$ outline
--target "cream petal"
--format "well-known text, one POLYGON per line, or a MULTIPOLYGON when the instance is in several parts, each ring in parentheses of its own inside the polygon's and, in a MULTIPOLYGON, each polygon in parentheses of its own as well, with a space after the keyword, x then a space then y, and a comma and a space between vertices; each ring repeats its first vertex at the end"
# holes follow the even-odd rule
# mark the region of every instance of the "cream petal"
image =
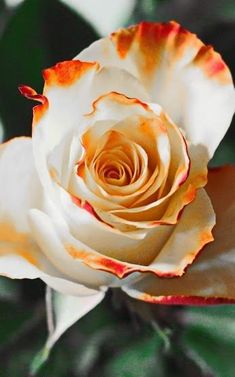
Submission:
POLYGON ((41 102, 43 104, 34 107, 33 132, 33 147, 35 159, 35 163, 42 184, 48 191, 52 191, 51 184, 51 180, 46 161, 50 153, 64 138, 69 133, 76 132, 78 137, 83 133, 87 124, 84 120, 83 115, 92 111, 92 103, 100 96, 112 90, 116 91, 120 91, 131 97, 137 95, 144 100, 149 99, 143 88, 133 76, 125 71, 114 68, 100 68, 97 63, 87 63, 76 60, 59 63, 55 66, 44 71, 45 84, 43 95, 39 95, 32 89, 28 87, 21 87, 21 92, 28 98, 41 102))
POLYGON ((0 223, 8 222, 9 225, 13 225, 16 229, 22 232, 28 231, 27 213, 30 208, 40 206, 40 202, 42 189, 34 166, 32 147, 32 142, 31 138, 22 137, 13 139, 5 143, 0 146, 0 178, 1 182, 0 199, 0 223))
MULTIPOLYGON (((117 162, 122 168, 124 165, 122 159, 117 161, 118 155, 115 151, 115 144, 129 147, 127 153, 132 149, 134 149, 133 156, 135 153, 141 167, 138 178, 132 183, 127 183, 120 187, 120 185, 110 185, 108 182, 100 181, 98 173, 92 176, 89 169, 86 165, 84 175, 84 180, 89 188, 99 196, 108 200, 113 204, 117 203, 116 209, 124 206, 129 207, 137 194, 138 196, 140 192, 146 191, 144 186, 152 184, 149 181, 148 157, 144 149, 132 142, 127 145, 128 141, 127 140, 126 135, 115 131, 111 131, 107 139, 107 147, 110 148, 111 152, 106 151, 104 145, 104 162, 110 161, 113 167, 117 162)), ((155 176, 157 173, 157 167, 156 169, 155 176)), ((89 202, 94 205, 93 201, 89 202)), ((99 204, 95 205, 99 208, 99 204)))
POLYGON ((65 276, 58 271, 53 268, 48 262, 44 260, 40 254, 40 264, 38 265, 33 264, 31 260, 29 260, 22 255, 22 256, 14 252, 14 249, 9 250, 5 248, 5 254, 0 256, 0 275, 3 276, 14 279, 35 279, 39 278, 43 281, 49 286, 59 292, 65 294, 77 296, 84 296, 93 295, 99 292, 98 290, 92 289, 73 281, 67 280, 65 276))
POLYGON ((211 157, 228 128, 235 109, 235 94, 231 75, 226 65, 219 54, 215 52, 211 46, 206 46, 193 34, 184 29, 174 21, 165 24, 144 22, 126 29, 121 29, 107 37, 95 42, 89 47, 81 52, 76 58, 87 61, 96 60, 103 66, 113 66, 125 69, 136 77, 149 93, 152 101, 160 104, 178 126, 184 128, 187 138, 195 144, 201 144, 206 146, 211 157))
MULTIPOLYGON (((197 193, 195 200, 187 206, 181 214, 179 222, 173 226, 160 224, 153 226, 153 229, 169 229, 168 238, 164 240, 161 249, 156 248, 156 258, 146 267, 133 265, 131 271, 149 271, 161 276, 181 276, 189 263, 190 265, 204 245, 213 240, 213 237, 211 231, 215 223, 215 219, 214 212, 209 199, 206 193, 202 188, 197 193)), ((110 224, 115 219, 103 216, 110 224)), ((137 226, 138 226, 138 223, 133 223, 137 226)), ((99 211, 96 212, 101 216, 99 211)), ((161 233, 158 238, 162 237, 161 233)))
POLYGON ((78 161, 82 158, 83 148, 81 144, 80 138, 73 130, 56 146, 52 150, 48 155, 47 160, 47 168, 52 179, 66 189, 68 189, 70 178, 73 173, 74 167, 78 161))
POLYGON ((103 209, 105 211, 113 209, 122 208, 120 205, 107 199, 103 197, 98 196, 92 191, 89 188, 85 183, 83 179, 76 174, 76 172, 73 173, 75 174, 72 174, 70 183, 69 188, 69 193, 74 196, 75 200, 78 198, 84 202, 87 202, 92 204, 96 209, 99 208, 103 209))
POLYGON ((0 177, 1 181, 0 200, 0 275, 20 279, 26 278, 33 279, 39 278, 58 291, 68 294, 89 295, 97 292, 79 284, 66 280, 65 276, 53 267, 41 252, 32 235, 28 218, 28 214, 31 208, 41 207, 42 190, 33 162, 32 142, 31 138, 16 138, 0 146, 0 177))
MULTIPOLYGON (((63 214, 69 227, 71 232, 75 238, 79 240, 90 248, 97 251, 101 255, 113 258, 122 261, 135 264, 134 267, 138 269, 137 265, 148 265, 154 258, 161 249, 169 236, 172 230, 169 226, 161 227, 156 227, 147 231, 121 232, 97 219, 91 212, 74 204, 66 193, 61 190, 61 202, 63 214)), ((133 266, 129 264, 129 270, 133 266)))
MULTIPOLYGON (((173 195, 168 195, 162 198, 157 201, 141 207, 139 208, 132 208, 127 211, 125 210, 112 210, 109 214, 109 219, 105 220, 115 224, 120 221, 124 224, 131 226, 131 225, 139 228, 147 228, 162 224, 176 224, 183 209, 188 204, 194 200, 198 188, 205 186, 207 179, 207 168, 208 154, 205 147, 200 146, 188 145, 188 153, 190 161, 190 169, 189 174, 185 182, 179 185, 180 186, 173 195), (119 213, 126 212, 126 214, 121 216, 116 216, 115 212, 119 213)), ((177 182, 179 183, 181 179, 185 181, 181 171, 176 177, 175 188, 177 187, 177 182)))
MULTIPOLYGON (((91 208, 82 208, 74 204, 68 194, 60 190, 61 200, 63 215, 72 235, 76 239, 81 241, 80 245, 70 237, 66 236, 62 236, 69 247, 69 253, 76 260, 84 263, 93 268, 110 272, 120 277, 124 277, 133 272, 152 272, 159 276, 178 275, 182 275, 187 265, 191 263, 197 254, 205 244, 212 240, 211 230, 214 224, 214 213, 209 200, 203 189, 199 190, 196 198, 184 211, 181 216, 180 222, 174 226, 156 226, 151 229, 145 230, 145 234, 140 232, 131 232, 123 233, 109 226, 98 219, 96 214, 91 212, 91 208), (170 253, 176 248, 180 250, 175 254, 170 253)), ((63 269, 65 265, 63 261, 63 269)), ((56 247, 58 251, 58 244, 56 247)))
POLYGON ((132 286, 123 288, 130 296, 153 303, 201 305, 206 304, 235 303, 235 283, 234 279, 235 259, 235 235, 234 231, 235 219, 235 197, 234 193, 235 177, 235 169, 232 165, 216 169, 212 169, 209 173, 209 177, 208 184, 206 188, 211 199, 216 213, 217 219, 216 225, 213 232, 214 236, 214 241, 205 247, 203 251, 196 259, 193 264, 181 278, 165 279, 159 279, 149 274, 132 286))
POLYGON ((0 199, 0 259, 5 269, 1 269, 1 273, 14 277, 27 278, 28 269, 32 268, 41 264, 41 257, 40 252, 31 235, 27 216, 30 208, 40 206, 40 200, 42 191, 35 169, 32 156, 32 144, 30 138, 15 138, 1 145, 0 150, 0 178, 1 182, 0 199), (16 263, 11 264, 11 259, 24 259, 29 266, 19 271, 16 263))
MULTIPOLYGON (((135 78, 126 71, 111 67, 109 68, 100 68, 97 63, 88 63, 75 60, 59 63, 55 66, 45 70, 44 73, 45 84, 42 98, 47 98, 47 107, 42 105, 41 114, 34 119, 34 129, 43 127, 43 131, 45 138, 46 150, 53 148, 72 128, 76 128, 77 132, 81 134, 83 130, 81 124, 82 116, 92 110, 92 103, 99 97, 108 92, 114 91, 122 93, 130 97, 138 96, 139 99, 145 100, 149 99, 144 90, 135 78)), ((26 92, 27 97, 37 100, 39 95, 29 97, 26 92)))
POLYGON ((35 209, 30 211, 30 222, 33 235, 45 256, 51 263, 57 269, 70 280, 83 284, 93 289, 99 288, 103 286, 109 286, 115 278, 111 275, 107 273, 95 270, 87 266, 86 259, 86 255, 89 256, 92 251, 91 249, 71 235, 63 219, 61 219, 57 210, 53 215, 52 212, 55 209, 51 209, 50 216, 43 212, 35 209), (79 256, 80 257, 74 258, 72 251, 70 252, 73 248, 78 250, 79 256))
MULTIPOLYGON (((143 200, 152 195, 161 185, 167 175, 170 161, 170 148, 167 131, 164 123, 166 118, 163 114, 160 107, 146 104, 134 98, 130 99, 123 95, 116 93, 110 93, 99 98, 93 105, 94 110, 87 116, 89 122, 94 124, 82 137, 82 142, 89 155, 95 153, 96 146, 101 151, 105 146, 104 135, 110 135, 107 142, 112 151, 118 138, 119 133, 123 134, 123 142, 119 141, 120 144, 124 144, 125 138, 130 139, 146 153, 150 156, 148 163, 155 171, 146 184, 136 189, 137 181, 132 185, 118 190, 119 195, 116 197, 114 190, 111 190, 112 199, 118 200, 118 203, 127 207, 131 205, 133 201, 141 200, 141 198, 144 194, 143 200), (128 190, 134 191, 131 195, 123 197, 128 190), (116 123, 106 122, 111 118, 115 119, 116 123), (102 147, 99 147, 100 143, 102 147)), ((188 160, 187 151, 185 151, 185 143, 179 130, 167 119, 166 123, 168 124, 170 138, 172 133, 169 129, 173 127, 176 134, 173 138, 179 139, 182 146, 183 153, 177 151, 175 161, 172 165, 177 165, 178 160, 186 160, 186 165, 185 169, 180 166, 182 171, 177 174, 177 178, 182 182, 182 175, 185 176, 184 169, 188 170, 188 160)), ((90 187, 96 187, 95 183, 96 179, 89 177, 90 187)), ((176 179, 175 186, 173 183, 171 194, 180 183, 176 179)), ((91 204, 103 210, 107 209, 98 205, 94 200, 91 204)), ((104 196, 106 195, 99 186, 98 191, 104 196)), ((85 175, 89 176, 88 169, 85 169, 85 175)), ((176 174, 174 166, 170 169, 176 174)), ((174 140, 172 144, 177 144, 174 140)), ((125 213, 126 208, 122 209, 125 213)), ((173 148, 172 152, 176 151, 173 148)))
POLYGON ((213 241, 212 230, 215 224, 215 215, 211 204, 209 198, 204 189, 200 189, 197 193, 195 200, 186 207, 179 221, 175 227, 171 235, 158 255, 155 260, 151 263, 151 267, 162 270, 167 274, 182 275, 187 265, 192 263, 198 253, 206 243, 213 241))

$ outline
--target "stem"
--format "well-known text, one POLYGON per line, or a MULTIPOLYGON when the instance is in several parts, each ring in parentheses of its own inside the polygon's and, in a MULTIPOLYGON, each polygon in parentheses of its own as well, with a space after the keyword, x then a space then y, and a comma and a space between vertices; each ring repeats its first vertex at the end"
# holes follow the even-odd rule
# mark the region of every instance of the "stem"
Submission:
POLYGON ((54 330, 54 317, 53 313, 52 294, 53 296, 52 289, 48 286, 46 286, 46 293, 45 297, 46 303, 47 324, 49 335, 50 336, 53 334, 54 330))

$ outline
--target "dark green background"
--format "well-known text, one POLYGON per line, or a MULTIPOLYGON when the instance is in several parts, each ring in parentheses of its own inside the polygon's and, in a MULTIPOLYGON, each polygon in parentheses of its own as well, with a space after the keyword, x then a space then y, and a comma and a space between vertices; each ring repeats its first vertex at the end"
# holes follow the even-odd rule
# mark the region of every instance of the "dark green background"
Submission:
MULTIPOLYGON (((153 306, 137 302, 115 290, 108 294, 104 302, 71 328, 56 345, 47 364, 41 370, 38 376, 45 377, 211 377, 235 377, 235 307, 229 306, 193 308, 179 307, 153 306)), ((0 0, 0 117, 4 126, 5 139, 20 135, 31 135, 31 112, 32 104, 19 95, 17 88, 20 83, 28 84, 40 92, 42 88, 41 70, 61 60, 71 59, 81 50, 99 37, 95 29, 82 18, 57 0, 27 0, 18 7, 9 9, 5 5, 4 1, 0 0)), ((46 326, 43 302, 44 286, 40 281, 12 281, 1 277, 0 282, 0 377, 28 377, 29 366, 35 353, 40 349, 46 339, 46 326)), ((235 77, 235 0, 142 0, 137 2, 133 13, 126 25, 144 20, 154 20, 163 21, 174 19, 198 34, 203 41, 213 45, 222 55, 235 77)), ((232 126, 217 151, 211 165, 218 165, 229 162, 235 162, 234 136, 235 132, 232 126)))

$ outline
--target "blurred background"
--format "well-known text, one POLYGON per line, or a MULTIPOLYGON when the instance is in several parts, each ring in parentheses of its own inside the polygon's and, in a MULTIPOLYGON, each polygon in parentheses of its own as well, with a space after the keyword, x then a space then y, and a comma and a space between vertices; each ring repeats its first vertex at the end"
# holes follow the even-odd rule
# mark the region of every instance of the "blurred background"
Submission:
MULTIPOLYGON (((20 84, 28 84, 40 92, 43 84, 41 74, 41 70, 52 65, 61 60, 71 59, 81 50, 95 40, 121 26, 126 26, 143 20, 158 21, 176 20, 199 36, 205 43, 212 44, 222 55, 235 77, 235 0, 229 0, 98 0, 0 0, 0 138, 6 140, 17 135, 31 135, 31 111, 33 104, 19 95, 17 88, 20 84)), ((235 307, 231 306, 192 308, 182 307, 152 306, 132 300, 114 289, 100 305, 70 329, 55 346, 48 362, 38 373, 38 377, 235 377, 235 307)), ((44 303, 44 284, 39 281, 14 281, 1 277, 0 282, 0 377, 29 377, 29 367, 35 354, 42 346, 46 338, 46 325, 44 303)), ((212 166, 235 162, 235 129, 233 124, 211 161, 212 166)))

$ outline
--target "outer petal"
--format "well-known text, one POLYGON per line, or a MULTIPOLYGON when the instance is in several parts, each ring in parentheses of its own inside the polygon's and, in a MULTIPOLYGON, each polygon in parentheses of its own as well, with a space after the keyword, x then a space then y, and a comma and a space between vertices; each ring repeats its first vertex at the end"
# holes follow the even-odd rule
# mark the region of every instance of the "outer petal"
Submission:
POLYGON ((132 285, 123 288, 130 296, 153 303, 172 304, 204 304, 235 303, 235 279, 234 275, 235 265, 235 234, 234 230, 235 222, 235 196, 234 192, 235 182, 235 167, 229 166, 221 168, 210 170, 207 190, 212 200, 217 216, 217 223, 214 232, 215 241, 206 246, 202 253, 182 278, 159 279, 149 274, 138 282, 132 285))
POLYGON ((147 93, 135 77, 128 72, 113 67, 107 68, 100 68, 98 63, 90 63, 74 60, 59 63, 53 67, 46 69, 43 73, 45 81, 43 96, 35 94, 36 92, 27 87, 21 87, 21 92, 27 97, 42 102, 42 106, 36 107, 37 111, 34 111, 34 120, 33 124, 44 128, 43 132, 47 135, 46 145, 51 149, 72 127, 76 128, 78 134, 82 134, 81 117, 85 114, 92 110, 92 104, 99 96, 112 91, 120 92, 130 97, 136 97, 142 100, 148 100, 149 98, 147 93))
POLYGON ((28 213, 31 207, 40 207, 41 203, 42 193, 41 186, 38 179, 33 162, 31 138, 17 138, 1 145, 0 150, 0 178, 1 182, 0 199, 0 274, 12 278, 16 278, 20 279, 25 278, 31 279, 40 278, 45 281, 48 285, 59 291, 67 294, 86 295, 93 294, 97 292, 71 281, 66 280, 65 276, 53 267, 41 252, 38 246, 32 236, 28 220, 28 213))
MULTIPOLYGON (((0 179, 1 183, 0 198, 0 223, 7 223, 6 227, 12 225, 18 230, 22 232, 28 231, 27 212, 30 208, 40 206, 41 188, 34 165, 32 150, 32 142, 31 138, 22 137, 13 139, 5 143, 0 146, 0 179)), ((3 231, 4 226, 1 226, 1 233, 3 231)))
MULTIPOLYGON (((39 278, 43 281, 49 286, 62 294, 78 296, 86 296, 93 295, 99 292, 98 290, 92 289, 85 286, 76 282, 71 281, 67 279, 65 275, 62 274, 57 270, 47 261, 41 256, 38 250, 38 256, 40 259, 40 264, 35 265, 22 256, 17 255, 12 249, 6 254, 5 252, 0 258, 0 275, 8 277, 14 279, 35 279, 39 278)), ((9 251, 6 247, 4 251, 9 251)))
POLYGON ((215 52, 211 46, 206 46, 193 34, 184 29, 174 21, 165 24, 144 22, 126 29, 121 29, 110 36, 97 41, 79 54, 77 58, 88 61, 93 60, 97 61, 103 66, 114 66, 125 69, 134 75, 144 86, 150 95, 152 101, 160 104, 178 126, 185 129, 187 138, 195 144, 201 144, 207 146, 209 155, 212 156, 215 150, 229 126, 235 107, 235 97, 231 74, 219 54, 215 52))
POLYGON ((60 271, 62 275, 75 282, 81 283, 94 289, 98 287, 111 285, 115 279, 111 274, 103 273, 100 271, 93 270, 90 265, 86 261, 86 254, 89 256, 91 249, 78 240, 75 239, 67 228, 67 226, 57 212, 53 214, 48 215, 38 210, 31 210, 30 215, 31 228, 34 236, 47 259, 60 271), (72 247, 72 244, 75 249, 75 246, 80 253, 78 258, 74 257, 71 251, 72 247))
MULTIPOLYGON (((48 215, 37 210, 32 210, 30 216, 34 236, 47 257, 62 273, 91 287, 104 286, 118 286, 118 280, 113 277, 108 272, 122 278, 134 272, 152 272, 159 276, 181 276, 187 265, 191 263, 203 246, 212 240, 211 230, 214 225, 214 213, 208 197, 202 188, 198 193, 196 199, 186 208, 181 217, 181 221, 172 229, 172 234, 169 234, 171 230, 168 226, 158 227, 147 235, 145 239, 137 240, 126 239, 122 246, 123 238, 116 234, 117 246, 127 251, 128 259, 136 251, 138 261, 138 254, 144 253, 145 248, 150 247, 146 251, 147 257, 156 255, 155 247, 162 249, 161 253, 157 256, 153 262, 147 265, 130 263, 113 258, 118 251, 111 245, 109 249, 113 234, 108 235, 109 230, 94 226, 94 222, 88 223, 86 229, 85 224, 92 215, 85 212, 82 217, 81 211, 77 211, 77 216, 81 216, 81 229, 72 228, 72 235, 67 228, 68 224, 64 224, 57 212, 48 215), (107 256, 103 254, 102 239, 98 236, 103 234, 108 236, 104 243, 104 248, 107 256), (100 239, 97 244, 89 239, 91 233, 94 239, 100 239), (107 273, 103 273, 94 270, 101 270, 107 273), (125 245, 129 244, 129 250, 125 245), (100 247, 100 253, 96 250, 100 247), (77 234, 79 239, 75 238, 77 234)), ((69 220, 76 219, 76 208, 69 206, 71 213, 69 220)), ((123 258, 125 258, 125 252, 121 251, 123 258)), ((141 255, 139 261, 143 261, 141 255)), ((68 218, 68 212, 65 217, 68 218)))
MULTIPOLYGON (((23 258, 33 265, 39 264, 39 256, 37 247, 31 238, 27 216, 28 210, 32 207, 40 206, 40 185, 33 164, 31 138, 17 138, 1 145, 0 150, 0 178, 1 182, 0 199, 0 258, 4 266, 10 254, 14 254, 23 258)), ((17 271, 17 266, 13 262, 5 272, 1 268, 1 273, 10 274, 14 278, 14 274, 22 276, 23 271, 17 271)), ((27 277, 27 270, 25 272, 25 277, 27 277)), ((12 263, 10 258, 9 263, 12 263)))

